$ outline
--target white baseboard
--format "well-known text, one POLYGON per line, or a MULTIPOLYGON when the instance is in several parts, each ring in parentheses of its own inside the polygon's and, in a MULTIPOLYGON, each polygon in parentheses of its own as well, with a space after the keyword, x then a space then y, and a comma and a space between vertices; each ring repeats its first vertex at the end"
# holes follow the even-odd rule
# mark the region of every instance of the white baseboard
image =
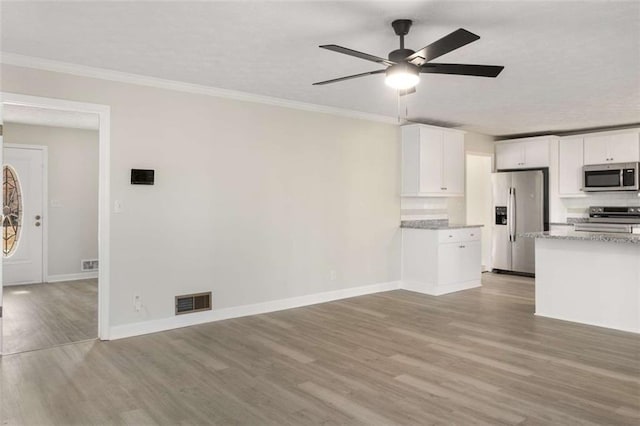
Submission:
POLYGON ((473 280, 460 283, 456 283, 447 285, 441 285, 427 284, 418 282, 404 281, 401 286, 403 289, 433 296, 438 296, 450 293, 473 288, 480 287, 482 282, 479 280, 473 280))
POLYGON ((216 310, 202 312, 128 324, 114 326, 110 328, 109 340, 112 340, 168 330, 205 323, 272 312, 333 301, 348 298, 398 289, 402 288, 400 281, 389 282, 325 292, 302 296, 216 310))
POLYGON ((566 316, 536 312, 535 311, 534 315, 540 317, 548 318, 558 320, 574 323, 580 325, 586 325, 618 330, 626 332, 636 333, 636 334, 640 333, 640 325, 634 327, 630 327, 626 325, 611 322, 603 321, 597 321, 585 320, 581 318, 575 318, 566 316))
POLYGON ((47 282, 50 283, 68 281, 72 281, 90 279, 98 279, 98 271, 93 271, 91 272, 83 272, 79 273, 67 274, 49 275, 47 278, 47 282))

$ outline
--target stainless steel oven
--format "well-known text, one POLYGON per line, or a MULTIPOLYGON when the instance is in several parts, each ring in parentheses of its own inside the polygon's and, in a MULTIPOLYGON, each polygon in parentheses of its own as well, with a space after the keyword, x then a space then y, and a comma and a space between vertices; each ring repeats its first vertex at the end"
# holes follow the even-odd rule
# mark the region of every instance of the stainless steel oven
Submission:
POLYGON ((608 191, 640 191, 639 174, 640 163, 635 163, 619 163, 611 164, 589 165, 583 167, 583 191, 587 192, 608 191))
POLYGON ((575 230, 580 231, 618 233, 637 233, 640 225, 640 206, 626 207, 592 206, 589 210, 589 218, 587 222, 575 224, 575 230))

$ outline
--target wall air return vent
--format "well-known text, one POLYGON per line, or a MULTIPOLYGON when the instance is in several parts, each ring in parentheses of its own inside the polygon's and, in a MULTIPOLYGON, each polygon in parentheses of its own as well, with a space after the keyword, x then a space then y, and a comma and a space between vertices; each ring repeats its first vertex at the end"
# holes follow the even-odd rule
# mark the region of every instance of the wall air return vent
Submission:
POLYGON ((81 261, 81 271, 97 271, 99 268, 99 263, 98 259, 84 259, 82 260, 81 261))
POLYGON ((212 295, 210 291, 204 293, 176 296, 175 299, 175 311, 176 315, 196 312, 210 310, 212 309, 211 302, 212 295))

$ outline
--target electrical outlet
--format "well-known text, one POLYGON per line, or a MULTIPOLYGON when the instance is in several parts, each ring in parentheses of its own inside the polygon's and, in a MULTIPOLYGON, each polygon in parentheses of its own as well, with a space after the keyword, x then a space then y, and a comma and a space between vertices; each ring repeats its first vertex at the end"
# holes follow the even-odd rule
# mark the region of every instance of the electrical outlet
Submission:
POLYGON ((335 281, 337 278, 337 274, 336 270, 333 270, 333 269, 329 271, 329 277, 330 281, 335 281))
POLYGON ((133 303, 134 309, 137 313, 138 312, 142 309, 142 303, 141 296, 138 294, 134 294, 133 299, 133 303))

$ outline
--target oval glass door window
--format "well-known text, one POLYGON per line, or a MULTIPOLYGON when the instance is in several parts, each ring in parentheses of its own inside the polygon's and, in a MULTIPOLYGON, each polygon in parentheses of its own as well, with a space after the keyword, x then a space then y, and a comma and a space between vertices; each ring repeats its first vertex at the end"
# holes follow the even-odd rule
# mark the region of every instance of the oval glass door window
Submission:
POLYGON ((22 217, 23 212, 21 186, 17 174, 14 168, 6 164, 3 168, 3 200, 2 223, 3 251, 3 257, 10 257, 15 251, 18 245, 21 233, 22 217))

